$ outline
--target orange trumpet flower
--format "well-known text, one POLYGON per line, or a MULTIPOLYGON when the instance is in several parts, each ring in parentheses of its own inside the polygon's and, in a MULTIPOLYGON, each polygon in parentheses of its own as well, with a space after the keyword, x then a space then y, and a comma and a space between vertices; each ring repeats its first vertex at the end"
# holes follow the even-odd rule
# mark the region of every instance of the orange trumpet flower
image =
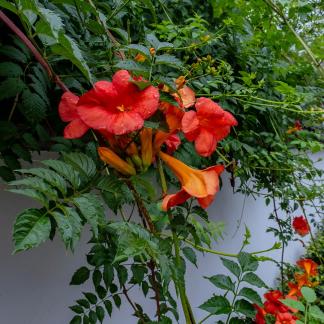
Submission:
POLYGON ((304 270, 309 278, 309 276, 316 276, 317 274, 317 270, 318 264, 311 259, 301 259, 296 262, 298 267, 304 270))
POLYGON ((143 128, 140 133, 141 149, 141 155, 143 166, 145 170, 152 164, 153 155, 152 130, 151 128, 143 128))
POLYGON ((191 197, 196 197, 201 207, 206 208, 211 204, 216 194, 219 190, 219 175, 223 172, 224 168, 222 165, 216 165, 203 170, 194 169, 186 165, 186 164, 167 154, 160 152, 159 155, 165 163, 173 172, 181 183, 182 187, 180 191, 175 194, 167 195, 164 198, 162 204, 162 208, 165 212, 172 207, 183 203, 191 197))
POLYGON ((136 171, 134 167, 122 159, 115 153, 110 149, 105 147, 98 147, 98 153, 101 160, 110 165, 114 168, 121 173, 125 175, 135 175, 136 171))

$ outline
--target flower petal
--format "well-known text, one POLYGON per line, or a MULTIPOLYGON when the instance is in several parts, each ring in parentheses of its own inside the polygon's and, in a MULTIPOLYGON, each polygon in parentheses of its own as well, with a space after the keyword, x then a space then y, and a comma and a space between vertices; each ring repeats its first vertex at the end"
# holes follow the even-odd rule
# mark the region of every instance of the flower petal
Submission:
POLYGON ((59 114, 62 120, 66 122, 79 118, 77 112, 77 104, 79 100, 79 97, 68 91, 63 94, 58 108, 59 114))
POLYGON ((106 130, 116 135, 121 135, 129 133, 138 130, 142 128, 144 124, 144 120, 143 119, 137 112, 131 111, 120 112, 110 115, 106 122, 106 130))
POLYGON ((199 133, 199 121, 197 117, 197 113, 194 111, 190 111, 185 113, 182 119, 181 126, 183 132, 187 140, 191 141, 195 140, 199 133))
POLYGON ((106 129, 109 131, 111 130, 107 129, 107 125, 109 121, 112 117, 112 113, 105 109, 101 106, 79 106, 78 108, 78 112, 80 117, 82 121, 90 127, 94 129, 106 129))
POLYGON ((224 110, 216 103, 210 99, 209 98, 201 97, 202 98, 198 98, 195 105, 198 115, 203 115, 207 117, 205 118, 215 118, 213 117, 221 118, 224 114, 224 110))
POLYGON ((131 77, 130 73, 126 70, 119 70, 114 74, 112 79, 112 83, 114 87, 118 91, 119 95, 124 95, 128 96, 132 93, 136 93, 138 89, 136 85, 130 82, 131 78, 131 77))
POLYGON ((172 207, 182 204, 191 197, 186 191, 182 190, 181 190, 175 194, 173 194, 165 196, 162 202, 162 210, 165 211, 169 210, 172 207))
POLYGON ((73 139, 82 137, 88 130, 89 128, 82 120, 78 119, 74 119, 65 127, 64 132, 64 138, 69 139, 73 139))
POLYGON ((209 156, 215 151, 217 143, 216 138, 214 135, 205 129, 201 129, 198 135, 195 140, 195 148, 197 152, 200 156, 207 157, 209 156))
POLYGON ((131 109, 141 115, 144 120, 148 118, 153 115, 158 108, 159 102, 159 93, 158 89, 152 86, 149 86, 143 90, 136 92, 133 98, 132 97, 131 109))
POLYGON ((194 105, 195 101, 195 93, 192 89, 187 86, 185 86, 177 91, 179 93, 182 105, 184 108, 188 108, 194 105))

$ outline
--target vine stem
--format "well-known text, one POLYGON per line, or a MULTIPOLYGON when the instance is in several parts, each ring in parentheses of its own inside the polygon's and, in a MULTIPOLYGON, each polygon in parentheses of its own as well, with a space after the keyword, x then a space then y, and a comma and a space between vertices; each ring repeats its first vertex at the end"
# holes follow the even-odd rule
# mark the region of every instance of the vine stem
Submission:
POLYGON ((32 53, 37 61, 40 63, 45 70, 49 76, 64 92, 69 91, 68 87, 63 83, 59 76, 55 74, 48 63, 43 57, 32 43, 27 37, 15 24, 9 17, 5 15, 3 11, 0 10, 0 20, 2 20, 20 39, 32 53))
MULTIPOLYGON (((188 298, 186 294, 184 282, 179 283, 175 283, 178 289, 183 310, 186 321, 187 324, 194 324, 196 323, 188 298)), ((172 231, 172 235, 174 246, 176 265, 180 267, 181 266, 180 249, 179 239, 177 235, 175 230, 171 227, 172 231)), ((162 193, 164 197, 167 193, 167 184, 161 160, 158 156, 157 160, 157 164, 160 178, 161 181, 162 193)), ((171 212, 168 212, 168 216, 170 221, 172 220, 172 216, 171 212)))

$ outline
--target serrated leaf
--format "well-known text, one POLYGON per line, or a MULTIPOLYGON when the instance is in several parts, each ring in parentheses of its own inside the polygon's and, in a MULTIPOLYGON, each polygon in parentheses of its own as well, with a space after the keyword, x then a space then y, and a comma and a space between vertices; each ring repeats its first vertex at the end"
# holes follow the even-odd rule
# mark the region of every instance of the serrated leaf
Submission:
POLYGON ((183 253, 186 258, 197 267, 197 258, 195 253, 193 249, 189 247, 184 247, 182 250, 183 253))
POLYGON ((128 70, 129 71, 136 71, 144 73, 148 71, 147 67, 144 65, 138 63, 131 60, 122 60, 124 61, 119 61, 118 63, 114 65, 115 68, 128 70))
POLYGON ((118 279, 119 279, 120 287, 122 287, 126 282, 128 278, 128 272, 126 267, 122 266, 118 266, 116 270, 117 271, 118 279))
POLYGON ((80 185, 81 182, 79 173, 70 165, 62 161, 58 160, 46 160, 41 162, 43 163, 43 164, 49 167, 55 171, 60 175, 70 182, 73 187, 73 188, 78 189, 80 185))
POLYGON ((83 266, 83 267, 80 268, 74 273, 70 282, 70 285, 79 285, 83 283, 88 280, 90 275, 90 271, 88 268, 83 266))
POLYGON ((235 311, 244 315, 250 318, 254 318, 256 313, 256 311, 252 304, 247 301, 247 300, 242 299, 235 301, 234 307, 235 311))
POLYGON ((127 49, 134 50, 142 54, 148 58, 150 58, 151 55, 149 49, 146 47, 142 45, 138 44, 131 44, 126 46, 127 49))
POLYGON ((173 48, 173 44, 168 42, 160 42, 154 34, 147 34, 146 37, 147 40, 152 46, 156 51, 156 52, 160 50, 169 48, 173 48))
POLYGON ((25 188, 23 189, 9 189, 8 191, 12 192, 13 193, 24 195, 31 198, 36 200, 41 204, 47 207, 48 207, 48 199, 41 193, 36 190, 29 188, 25 188))
POLYGON ((0 49, 0 54, 4 55, 8 57, 13 60, 17 61, 21 63, 27 63, 29 58, 24 52, 20 50, 13 46, 3 45, 0 49))
POLYGON ((201 305, 200 304, 199 308, 204 310, 212 314, 227 314, 231 311, 231 307, 229 302, 225 297, 221 296, 215 296, 209 299, 201 305))
POLYGON ((14 253, 32 248, 37 246, 49 238, 51 229, 51 225, 50 220, 46 214, 42 214, 39 210, 35 209, 27 209, 20 214, 17 218, 14 225, 13 236, 15 247, 14 253))
POLYGON ((41 16, 46 22, 49 26, 54 37, 57 38, 58 38, 58 34, 60 30, 62 30, 64 26, 61 18, 58 14, 51 10, 46 8, 39 7, 38 9, 41 16))
POLYGON ((322 310, 316 305, 311 305, 309 308, 309 313, 311 316, 312 317, 316 319, 321 320, 323 323, 324 321, 324 314, 322 310))
POLYGON ((238 260, 243 272, 250 271, 255 271, 258 267, 258 262, 254 256, 248 253, 244 252, 240 252, 238 256, 238 260))
POLYGON ((94 162, 91 158, 86 155, 82 153, 63 153, 63 158, 65 162, 69 164, 74 168, 83 176, 88 180, 96 175, 96 166, 94 162))
POLYGON ((57 54, 60 55, 69 60, 75 65, 78 67, 78 68, 89 81, 92 82, 92 76, 90 72, 90 70, 86 62, 80 49, 77 44, 73 39, 62 32, 59 33, 58 41, 59 43, 52 46, 51 47, 52 51, 57 54))
POLYGON ((8 78, 1 82, 0 85, 0 100, 2 100, 16 96, 18 94, 24 89, 25 85, 23 81, 22 81, 18 78, 8 78))
POLYGON ((22 96, 22 104, 20 107, 19 105, 21 113, 26 117, 27 121, 28 120, 32 123, 37 123, 39 122, 46 117, 47 109, 47 103, 36 93, 31 92, 31 91, 27 89, 23 91, 22 96))
POLYGON ((66 247, 71 249, 73 252, 76 245, 80 238, 81 234, 82 226, 81 222, 80 217, 74 209, 66 207, 62 208, 62 212, 54 211, 51 213, 56 221, 61 237, 66 247))
POLYGON ((97 269, 93 272, 92 279, 93 283, 95 287, 99 286, 101 282, 102 276, 101 272, 97 269))
POLYGON ((224 266, 232 273, 238 278, 240 275, 241 271, 239 265, 235 262, 228 259, 222 258, 221 259, 221 260, 224 266))
POLYGON ((245 297, 253 303, 255 303, 259 305, 262 305, 262 301, 260 296, 259 296, 257 292, 250 288, 245 287, 241 289, 238 295, 244 297, 245 297))
POLYGON ((85 308, 90 308, 90 303, 85 299, 80 299, 76 301, 79 305, 85 308))
POLYGON ((101 203, 98 199, 97 196, 91 193, 87 193, 73 199, 73 202, 77 207, 80 211, 83 216, 91 226, 96 237, 98 234, 98 226, 104 224, 105 217, 104 216, 104 211, 103 207, 101 203))
POLYGON ((162 54, 164 55, 160 55, 156 56, 155 61, 156 64, 160 64, 169 65, 175 67, 179 67, 183 64, 182 63, 179 59, 172 55, 166 54, 162 54))
POLYGON ((219 274, 211 277, 204 277, 207 279, 217 287, 225 290, 229 290, 234 292, 235 288, 235 284, 234 284, 229 276, 219 274))
POLYGON ((118 309, 119 308, 120 308, 121 303, 121 299, 119 295, 114 295, 113 298, 114 302, 118 309))
POLYGON ((23 70, 22 69, 19 65, 12 62, 3 62, 1 63, 0 64, 0 76, 5 76, 15 77, 19 76, 23 74, 23 70))
POLYGON ((16 171, 20 173, 33 175, 38 177, 44 180, 56 188, 64 195, 67 193, 67 186, 65 180, 59 175, 55 172, 51 170, 43 168, 34 168, 30 169, 20 169, 16 171))
POLYGON ((258 277, 255 273, 251 272, 249 272, 243 275, 242 281, 248 282, 248 283, 252 285, 260 288, 265 287, 263 288, 268 288, 267 286, 260 277, 258 277))
POLYGON ((89 317, 91 324, 95 324, 97 321, 97 315, 95 311, 91 310, 90 309, 89 316, 89 317))

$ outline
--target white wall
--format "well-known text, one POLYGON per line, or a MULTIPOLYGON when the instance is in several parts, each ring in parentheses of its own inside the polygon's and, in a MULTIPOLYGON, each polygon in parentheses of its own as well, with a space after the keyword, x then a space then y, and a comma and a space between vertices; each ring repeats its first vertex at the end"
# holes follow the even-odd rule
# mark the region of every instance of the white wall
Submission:
MULTIPOLYGON (((12 241, 12 225, 17 214, 25 208, 36 206, 31 200, 5 191, 5 185, 0 183, 0 324, 68 324, 73 314, 68 308, 77 299, 81 297, 81 291, 86 291, 90 289, 86 286, 77 287, 68 285, 74 271, 85 263, 85 254, 88 250, 87 242, 90 233, 85 229, 81 240, 74 254, 65 251, 63 244, 56 238, 53 243, 49 241, 30 251, 12 255, 13 246, 12 241)), ((219 242, 214 248, 221 251, 236 253, 241 245, 245 223, 252 232, 251 244, 247 250, 252 251, 267 249, 273 245, 274 239, 272 233, 265 233, 265 229, 269 224, 268 218, 271 208, 265 206, 262 199, 255 200, 251 197, 247 197, 243 211, 244 196, 237 194, 233 195, 228 179, 228 174, 222 176, 224 185, 215 202, 209 209, 210 219, 224 221, 226 225, 224 240, 219 242), (235 233, 242 212, 242 222, 236 234, 235 233)), ((197 318, 202 319, 207 313, 198 309, 199 305, 217 291, 202 276, 210 276, 225 271, 218 257, 210 254, 199 255, 199 271, 194 267, 188 266, 187 273, 187 290, 197 318)), ((104 323, 117 324, 136 323, 136 319, 129 315, 132 311, 127 302, 123 302, 120 312, 115 310, 111 320, 106 318, 104 323)), ((272 262, 263 262, 259 268, 258 273, 270 287, 273 283, 279 273, 277 268, 272 262)), ((300 242, 291 242, 285 253, 285 260, 293 262, 304 252, 300 242)), ((154 309, 154 302, 144 299, 141 292, 134 289, 131 294, 135 301, 143 305, 145 310, 151 314, 154 309)), ((273 251, 267 255, 280 260, 280 251, 273 251)), ((323 160, 318 166, 324 168, 323 160)), ((207 324, 216 322, 211 319, 207 324)), ((179 323, 185 323, 182 317, 179 323)))

